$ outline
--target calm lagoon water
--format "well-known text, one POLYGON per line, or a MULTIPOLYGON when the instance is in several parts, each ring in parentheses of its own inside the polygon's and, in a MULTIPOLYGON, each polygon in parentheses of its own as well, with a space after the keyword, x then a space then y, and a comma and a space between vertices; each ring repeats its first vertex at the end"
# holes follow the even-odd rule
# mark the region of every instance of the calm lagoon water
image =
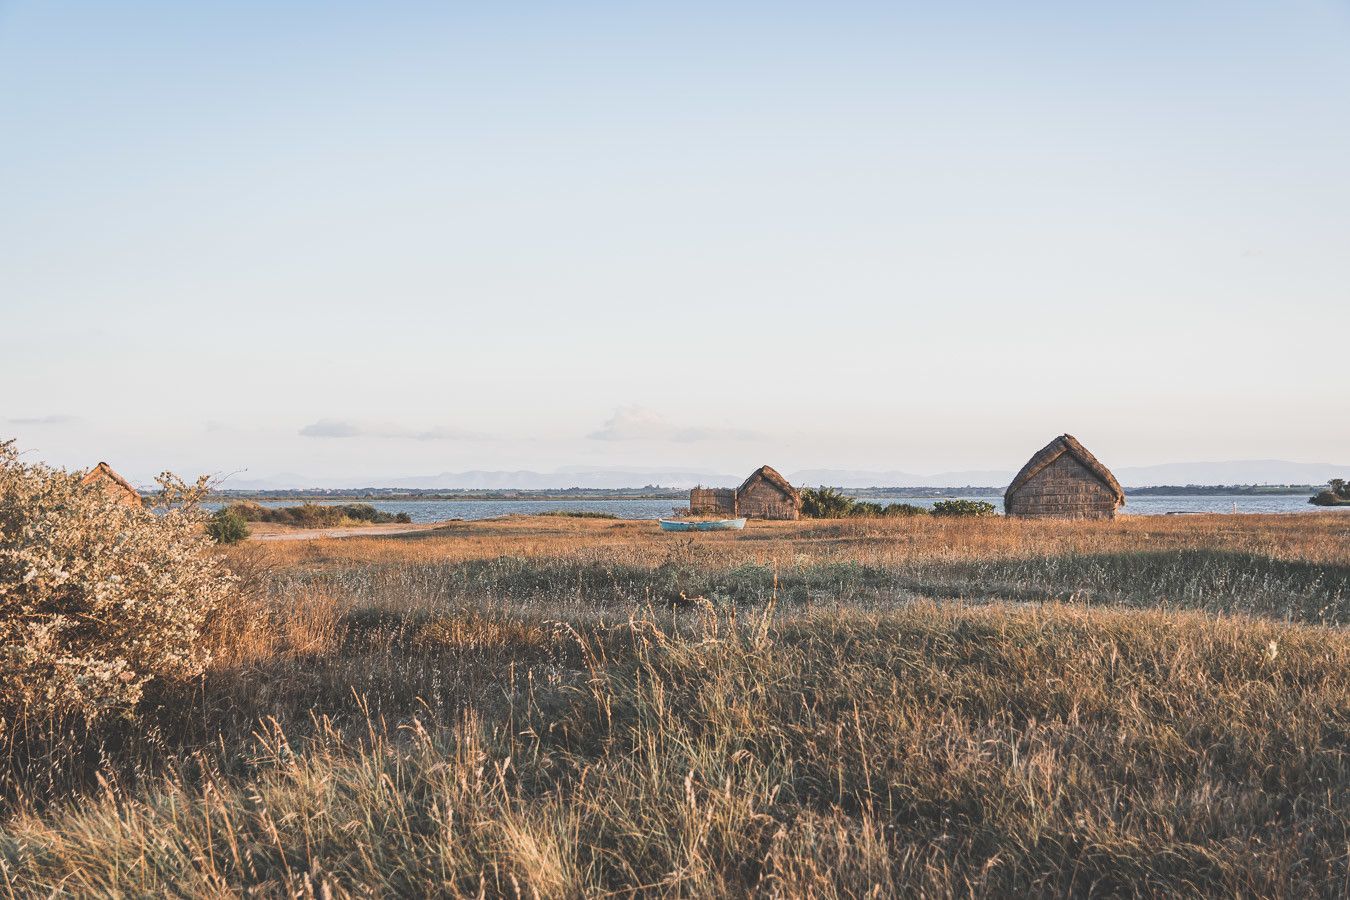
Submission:
MULTIPOLYGON (((426 500, 422 501, 369 501, 376 509, 394 514, 406 512, 416 524, 452 519, 477 520, 513 515, 530 515, 554 511, 589 511, 611 515, 624 519, 650 520, 670 516, 680 501, 660 500, 426 500)), ((1171 513, 1233 513, 1235 506, 1238 513, 1307 513, 1326 509, 1308 504, 1305 495, 1286 496, 1162 496, 1130 497, 1122 512, 1131 515, 1163 515, 1171 513)), ((930 507, 940 498, 897 499, 859 497, 883 504, 898 502, 930 507)), ((281 507, 298 505, 298 501, 266 501, 263 506, 281 507)), ((986 500, 1002 511, 1002 496, 967 498, 986 500)), ((217 509, 220 504, 205 504, 207 509, 217 509)))

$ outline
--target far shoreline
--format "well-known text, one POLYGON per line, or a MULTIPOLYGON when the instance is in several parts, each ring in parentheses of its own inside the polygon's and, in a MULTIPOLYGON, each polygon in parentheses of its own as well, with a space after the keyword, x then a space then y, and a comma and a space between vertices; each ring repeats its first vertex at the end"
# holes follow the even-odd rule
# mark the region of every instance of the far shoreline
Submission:
MULTIPOLYGON (((262 491, 240 490, 214 491, 204 499, 209 503, 227 503, 240 501, 305 503, 380 502, 605 501, 641 500, 645 501, 686 500, 690 494, 687 489, 642 488, 624 489, 514 489, 468 490, 442 489, 408 490, 373 488, 341 489, 297 488, 262 491)), ((1126 496, 1150 497, 1226 496, 1314 496, 1320 486, 1307 485, 1161 485, 1123 488, 1126 496)), ((942 487, 884 486, 841 488, 848 496, 884 499, 929 499, 1002 496, 1005 487, 967 485, 942 487)))

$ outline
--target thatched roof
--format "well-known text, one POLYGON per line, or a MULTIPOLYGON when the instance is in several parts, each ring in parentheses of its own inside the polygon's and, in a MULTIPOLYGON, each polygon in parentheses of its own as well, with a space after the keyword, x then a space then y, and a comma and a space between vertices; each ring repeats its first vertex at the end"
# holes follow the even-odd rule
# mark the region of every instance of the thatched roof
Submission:
POLYGON ((757 480, 761 479, 771 484, 785 495, 795 501, 799 496, 797 490, 779 473, 770 466, 764 465, 751 474, 737 489, 738 493, 747 489, 757 480))
POLYGON ((1035 454, 1017 474, 1005 492, 1005 498, 1009 497, 1035 476, 1062 456, 1067 453, 1113 493, 1118 505, 1125 503, 1124 491, 1112 473, 1072 435, 1064 434, 1056 438, 1035 454))
POLYGON ((134 505, 141 505, 141 495, 136 489, 105 462, 101 461, 81 479, 81 484, 88 485, 100 482, 108 489, 121 492, 129 505, 134 501, 134 505))

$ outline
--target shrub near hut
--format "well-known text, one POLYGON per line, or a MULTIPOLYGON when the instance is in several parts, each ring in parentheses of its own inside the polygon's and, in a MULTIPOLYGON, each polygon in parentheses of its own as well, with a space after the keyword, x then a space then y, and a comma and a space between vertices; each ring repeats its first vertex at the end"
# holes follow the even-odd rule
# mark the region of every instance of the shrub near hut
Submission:
POLYGON ((930 511, 924 507, 906 503, 893 503, 884 505, 869 501, 859 501, 845 494, 837 488, 821 486, 817 488, 806 488, 801 491, 801 515, 806 518, 819 519, 862 518, 906 518, 929 515, 930 511))
POLYGON ((935 502, 932 509, 932 515, 940 517, 984 517, 996 515, 996 509, 993 504, 983 501, 964 499, 948 499, 935 502))
POLYGON ((199 674, 207 658, 199 638, 206 619, 228 592, 232 580, 214 553, 191 503, 199 493, 166 474, 160 478, 167 496, 185 497, 188 505, 157 515, 123 501, 98 483, 82 484, 80 474, 22 462, 12 441, 0 442, 0 733, 25 720, 75 714, 89 719, 136 704, 146 683, 157 678, 184 678, 199 674))

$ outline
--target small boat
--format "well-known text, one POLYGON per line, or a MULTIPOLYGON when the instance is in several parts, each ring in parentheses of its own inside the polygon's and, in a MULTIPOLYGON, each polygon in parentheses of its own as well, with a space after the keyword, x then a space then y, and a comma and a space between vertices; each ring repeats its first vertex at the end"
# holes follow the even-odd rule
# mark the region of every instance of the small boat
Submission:
POLYGON ((665 531, 679 532, 696 531, 714 531, 739 530, 744 528, 747 520, 743 517, 734 519, 712 520, 659 520, 660 528, 665 531))

